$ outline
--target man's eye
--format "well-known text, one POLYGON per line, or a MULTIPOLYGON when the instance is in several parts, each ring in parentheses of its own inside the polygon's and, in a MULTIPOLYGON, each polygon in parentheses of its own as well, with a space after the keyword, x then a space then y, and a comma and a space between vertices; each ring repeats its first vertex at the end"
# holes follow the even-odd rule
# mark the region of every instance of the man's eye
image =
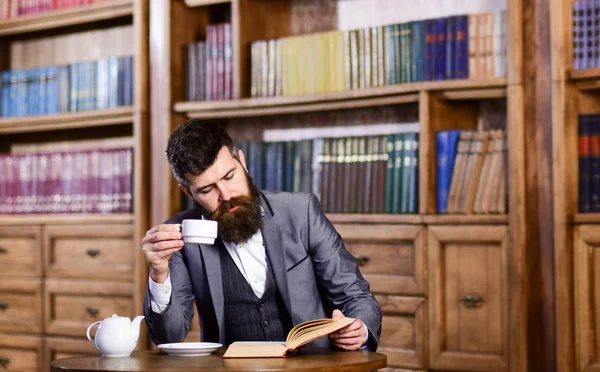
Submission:
POLYGON ((199 192, 202 194, 208 194, 211 190, 211 188, 206 188, 204 189, 203 189, 199 192))
POLYGON ((224 179, 226 180, 230 180, 235 176, 233 175, 235 174, 231 173, 227 175, 227 177, 226 175, 224 179))

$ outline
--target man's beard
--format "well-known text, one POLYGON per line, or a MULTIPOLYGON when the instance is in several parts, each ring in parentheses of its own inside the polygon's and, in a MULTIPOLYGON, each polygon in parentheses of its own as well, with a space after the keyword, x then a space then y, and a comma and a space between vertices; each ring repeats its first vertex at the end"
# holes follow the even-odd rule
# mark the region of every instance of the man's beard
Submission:
POLYGON ((262 226, 262 217, 259 191, 254 185, 249 175, 245 174, 250 194, 233 198, 221 204, 212 214, 202 207, 194 200, 194 204, 199 211, 208 219, 214 220, 218 222, 219 235, 223 241, 228 242, 242 243, 251 238, 262 226), (237 206, 237 209, 231 212, 227 211, 237 206))

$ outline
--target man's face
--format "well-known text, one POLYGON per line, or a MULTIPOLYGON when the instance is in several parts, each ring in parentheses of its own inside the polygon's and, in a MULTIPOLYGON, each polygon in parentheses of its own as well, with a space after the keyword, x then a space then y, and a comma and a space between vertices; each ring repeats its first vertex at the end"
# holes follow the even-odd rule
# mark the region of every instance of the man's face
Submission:
POLYGON ((189 191, 183 186, 179 186, 193 202, 205 217, 219 222, 219 230, 221 238, 225 241, 238 243, 246 241, 262 227, 260 204, 260 196, 247 173, 244 155, 240 152, 240 161, 234 158, 227 147, 223 147, 220 151, 215 162, 201 174, 195 177, 188 177, 189 185, 189 191))

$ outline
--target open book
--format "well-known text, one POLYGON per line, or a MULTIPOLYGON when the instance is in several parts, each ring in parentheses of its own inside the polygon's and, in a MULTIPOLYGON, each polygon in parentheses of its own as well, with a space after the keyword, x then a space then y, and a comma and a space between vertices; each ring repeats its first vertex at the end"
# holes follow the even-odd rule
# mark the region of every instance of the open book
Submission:
POLYGON ((356 319, 352 318, 343 318, 335 320, 328 318, 307 321, 300 323, 291 329, 288 335, 285 343, 281 342, 235 342, 230 345, 224 354, 222 358, 242 358, 265 357, 282 357, 291 356, 296 352, 298 348, 321 337, 334 332, 352 323, 356 319))

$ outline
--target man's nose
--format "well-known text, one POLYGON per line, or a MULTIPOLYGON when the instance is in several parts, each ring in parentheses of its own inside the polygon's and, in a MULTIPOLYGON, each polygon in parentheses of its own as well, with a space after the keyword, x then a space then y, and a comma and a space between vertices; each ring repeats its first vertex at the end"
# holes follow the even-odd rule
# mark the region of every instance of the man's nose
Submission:
POLYGON ((230 188, 223 184, 219 184, 221 185, 217 185, 219 192, 219 197, 220 201, 227 201, 231 199, 232 197, 232 193, 230 189, 230 188))

